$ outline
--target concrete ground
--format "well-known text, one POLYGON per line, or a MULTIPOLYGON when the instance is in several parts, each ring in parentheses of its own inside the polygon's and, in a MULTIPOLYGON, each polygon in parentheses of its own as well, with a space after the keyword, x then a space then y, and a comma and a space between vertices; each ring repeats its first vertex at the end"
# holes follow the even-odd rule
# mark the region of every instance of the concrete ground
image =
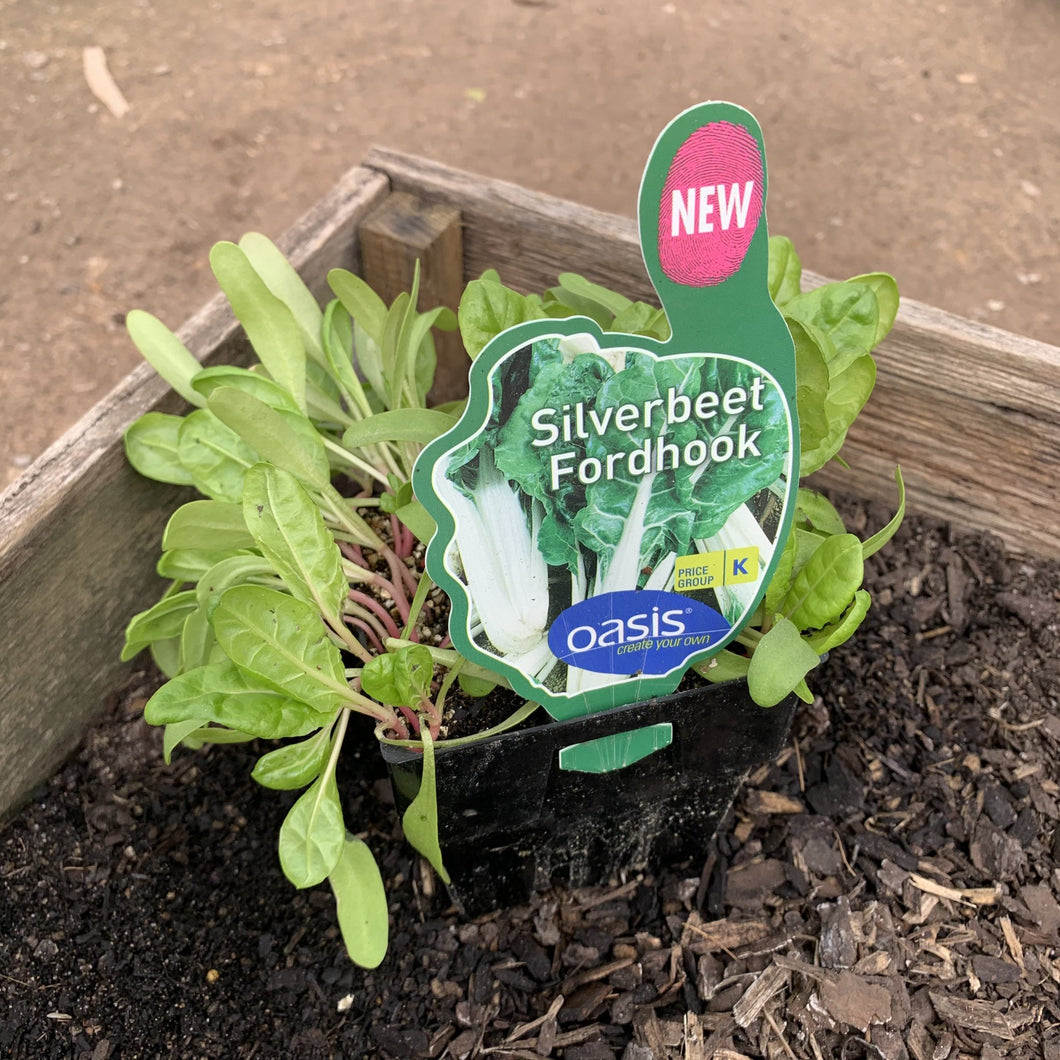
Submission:
POLYGON ((937 2, 816 0, 813 4, 659 0, 349 0, 344 4, 315 0, 190 0, 174 5, 144 0, 0 0, 0 487, 11 480, 136 364, 138 357, 120 322, 129 308, 145 307, 176 327, 215 290, 206 259, 211 243, 255 229, 277 236, 373 144, 392 146, 621 214, 633 215, 641 168, 657 133, 674 114, 701 99, 726 98, 752 109, 764 129, 770 157, 770 230, 792 236, 809 268, 837 277, 880 268, 895 273, 904 295, 1043 340, 1057 342, 1060 223, 1056 187, 1060 164, 1060 8, 1051 0, 937 2), (89 92, 81 60, 87 46, 100 46, 131 110, 119 120, 89 92))

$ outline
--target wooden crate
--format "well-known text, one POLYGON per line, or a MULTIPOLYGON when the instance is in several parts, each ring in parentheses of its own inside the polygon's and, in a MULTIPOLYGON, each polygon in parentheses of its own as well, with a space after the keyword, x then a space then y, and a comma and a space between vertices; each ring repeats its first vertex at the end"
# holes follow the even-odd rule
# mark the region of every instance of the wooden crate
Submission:
MULTIPOLYGON (((179 411, 181 401, 142 365, 42 456, 0 499, 0 643, 4 644, 0 693, 0 816, 12 809, 71 752, 125 672, 118 660, 124 626, 132 614, 152 604, 163 586, 153 570, 163 523, 184 494, 179 490, 142 479, 125 464, 121 435, 131 422, 150 409, 179 411)), ((1060 556, 1051 503, 1060 468, 1060 350, 907 301, 891 335, 878 352, 879 377, 875 393, 843 452, 853 470, 829 469, 817 475, 821 484, 893 501, 892 468, 902 464, 912 510, 943 516, 968 529, 994 531, 1018 551, 1060 556)), ((635 222, 394 152, 376 149, 279 242, 318 293, 330 267, 360 268, 362 252, 368 278, 385 289, 404 278, 417 254, 427 262, 425 302, 453 301, 464 281, 493 266, 507 283, 526 291, 552 286, 559 271, 575 271, 636 297, 653 297, 639 253, 635 222), (417 211, 393 193, 408 194, 427 208, 417 211)), ((234 322, 219 296, 183 326, 181 337, 204 363, 233 360, 242 354, 234 322)), ((460 383, 459 350, 449 347, 442 396, 460 383)))

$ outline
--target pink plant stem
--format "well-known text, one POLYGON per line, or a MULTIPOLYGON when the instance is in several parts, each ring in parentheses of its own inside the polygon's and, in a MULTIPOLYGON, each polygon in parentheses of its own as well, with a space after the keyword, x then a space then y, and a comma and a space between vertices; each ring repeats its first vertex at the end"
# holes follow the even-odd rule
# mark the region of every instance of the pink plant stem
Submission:
POLYGON ((381 591, 386 592, 394 603, 402 622, 407 622, 411 608, 410 602, 403 592, 396 588, 392 582, 381 575, 373 573, 369 575, 366 583, 381 591))
POLYGON ((360 546, 358 545, 343 541, 338 541, 339 547, 343 555, 360 567, 365 568, 365 561, 360 546))
POLYGON ((439 648, 443 649, 447 649, 452 647, 452 642, 450 636, 447 634, 439 644, 439 648))
POLYGON ((419 720, 417 715, 410 707, 404 706, 398 708, 405 717, 411 728, 411 731, 418 735, 420 730, 419 720))
POLYGON ((404 563, 396 556, 392 550, 388 549, 382 553, 390 568, 392 581, 398 586, 403 586, 410 595, 414 596, 418 586, 418 580, 404 563))
POLYGON ((350 590, 348 594, 349 599, 357 603, 371 612, 379 619, 387 635, 396 639, 400 636, 400 632, 386 608, 378 601, 369 595, 357 590, 350 590))
POLYGON ((380 638, 375 629, 366 621, 356 616, 346 616, 345 620, 348 626, 361 630, 367 635, 372 647, 380 653, 384 653, 385 649, 380 638))

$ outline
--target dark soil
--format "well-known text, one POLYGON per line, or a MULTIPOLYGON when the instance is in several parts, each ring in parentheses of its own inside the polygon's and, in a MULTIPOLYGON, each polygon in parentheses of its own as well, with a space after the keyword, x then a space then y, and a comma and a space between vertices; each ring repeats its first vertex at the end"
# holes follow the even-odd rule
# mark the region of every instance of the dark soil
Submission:
POLYGON ((822 698, 799 712, 790 748, 751 777, 718 835, 697 861, 599 888, 547 893, 530 904, 466 923, 399 837, 368 733, 344 780, 351 812, 380 861, 392 900, 391 952, 379 970, 359 971, 344 956, 329 891, 294 892, 280 873, 274 842, 288 799, 249 780, 253 749, 232 746, 161 761, 160 736, 138 717, 152 679, 138 674, 71 761, 0 834, 0 1054, 5 1060, 175 1058, 533 1058, 655 1060, 752 1057, 863 1060, 1060 1057, 1060 785, 1056 784, 1060 732, 1060 566, 1008 556, 993 539, 959 538, 943 525, 911 519, 893 546, 870 562, 874 606, 861 637, 832 655, 814 683, 822 698))

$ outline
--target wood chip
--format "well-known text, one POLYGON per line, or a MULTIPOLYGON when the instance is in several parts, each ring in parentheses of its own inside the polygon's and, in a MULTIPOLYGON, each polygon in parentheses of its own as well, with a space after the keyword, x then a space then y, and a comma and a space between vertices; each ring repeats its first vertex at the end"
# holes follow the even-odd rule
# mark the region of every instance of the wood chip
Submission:
POLYGON ((910 873, 909 880, 914 886, 928 894, 941 898, 973 905, 989 905, 996 904, 1001 894, 1000 886, 996 885, 991 888, 955 888, 940 884, 932 880, 914 873, 910 873))
POLYGON ((870 1025, 886 1023, 891 1019, 891 994, 886 988, 870 984, 851 972, 843 971, 833 981, 827 980, 820 985, 820 1001, 832 1018, 866 1033, 870 1025))
POLYGON ((939 1017, 964 1029, 986 1034, 1005 1040, 1015 1039, 1015 1033, 1003 1014, 986 1001, 977 1001, 951 997, 938 991, 929 991, 929 997, 939 1017))
POLYGON ((1006 943, 1014 960, 1021 970, 1025 970, 1024 957, 1022 944, 1017 936, 1009 916, 1001 916, 999 921, 1006 943))
POLYGON ((697 913, 693 912, 685 924, 681 944, 698 954, 720 950, 731 950, 760 941, 771 934, 771 927, 763 920, 737 920, 727 919, 704 923, 697 913))
POLYGON ((746 1028, 758 1018, 766 1004, 788 985, 791 972, 777 964, 773 963, 763 971, 733 1007, 732 1014, 736 1024, 742 1028, 746 1028))
POLYGON ((130 110, 130 106, 109 71, 105 54, 103 48, 96 46, 90 46, 83 49, 83 71, 86 82, 90 90, 97 99, 104 104, 114 117, 120 119, 130 110))
POLYGON ((805 812, 805 807, 801 800, 781 793, 769 790, 751 790, 746 793, 745 800, 746 807, 750 813, 769 815, 769 814, 801 814, 805 812))

